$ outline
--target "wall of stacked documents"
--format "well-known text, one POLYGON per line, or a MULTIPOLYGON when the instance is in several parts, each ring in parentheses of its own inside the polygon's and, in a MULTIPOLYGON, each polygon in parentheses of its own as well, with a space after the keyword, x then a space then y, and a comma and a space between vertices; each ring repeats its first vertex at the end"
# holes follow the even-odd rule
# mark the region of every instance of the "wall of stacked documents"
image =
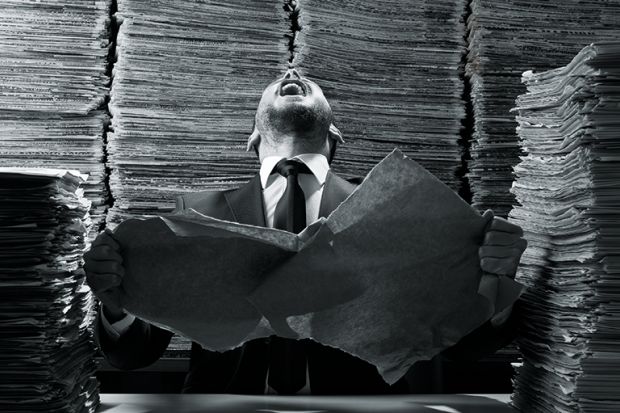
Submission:
POLYGON ((462 148, 458 143, 465 113, 465 104, 463 97, 462 61, 465 49, 464 33, 466 0, 437 1, 429 0, 416 1, 414 7, 403 7, 402 2, 390 1, 376 3, 365 1, 305 0, 299 2, 299 19, 301 30, 296 40, 295 64, 302 72, 321 86, 332 107, 339 127, 347 142, 338 149, 334 169, 344 175, 363 176, 394 147, 398 147, 456 190, 462 183, 456 173, 461 166, 462 148))
POLYGON ((237 186, 251 177, 258 167, 257 155, 245 152, 246 141, 252 130, 254 115, 262 90, 287 68, 290 53, 288 49, 290 22, 281 2, 256 0, 244 1, 238 4, 215 1, 180 1, 118 0, 118 11, 115 16, 120 25, 117 38, 117 60, 114 69, 110 106, 113 133, 109 133, 109 165, 112 170, 110 185, 115 202, 108 216, 108 222, 111 226, 128 217, 168 212, 174 207, 176 195, 201 190, 237 186))
POLYGON ((98 385, 95 377, 95 347, 92 330, 94 298, 85 283, 84 273, 81 269, 82 255, 88 243, 87 233, 91 224, 88 212, 90 204, 79 187, 83 176, 62 170, 0 168, 0 325, 0 412, 94 412, 98 402, 98 385))
POLYGON ((90 176, 84 187, 88 198, 92 203, 91 215, 94 223, 93 232, 97 231, 104 220, 108 202, 105 175, 103 135, 108 118, 105 102, 110 81, 106 71, 108 65, 110 12, 111 0, 77 2, 68 0, 53 1, 0 1, 0 152, 1 166, 25 166, 75 169, 90 176))
POLYGON ((340 147, 333 167, 344 176, 361 176, 396 145, 456 189, 469 183, 475 207, 494 209, 498 215, 506 215, 515 200, 509 191, 519 151, 510 108, 521 90, 520 73, 530 67, 540 71, 568 61, 575 52, 593 40, 619 37, 620 3, 598 0, 551 4, 534 1, 513 2, 480 0, 422 1, 404 9, 400 3, 348 2, 301 0, 252 0, 242 4, 185 0, 174 3, 140 0, 105 0, 84 2, 6 1, 2 5, 0 76, 11 80, 0 84, 0 154, 8 165, 32 165, 68 167, 91 174, 85 187, 93 205, 92 216, 96 224, 105 217, 111 226, 125 218, 171 211, 178 193, 236 186, 253 174, 258 164, 254 155, 243 150, 262 88, 282 73, 290 62, 323 87, 347 142, 340 147), (472 137, 463 133, 465 114, 464 61, 474 110, 472 137), (471 152, 467 183, 461 175, 464 153, 471 152), (113 83, 106 74, 106 66, 113 66, 113 83), (106 178, 113 198, 106 199, 106 178))
POLYGON ((520 151, 515 129, 514 118, 509 111, 513 107, 515 98, 526 91, 520 81, 521 73, 526 70, 546 70, 568 64, 575 54, 583 47, 598 40, 620 39, 620 2, 601 0, 572 0, 560 1, 526 0, 516 2, 512 0, 472 0, 468 24, 468 51, 466 71, 471 84, 471 96, 475 119, 468 176, 473 196, 473 204, 481 210, 492 207, 497 215, 506 216, 514 202, 510 189, 513 180, 512 167, 518 163, 520 151))
POLYGON ((521 205, 512 210, 510 218, 523 227, 529 246, 523 257, 517 279, 528 286, 524 299, 524 326, 518 342, 525 360, 515 380, 514 404, 522 411, 597 412, 618 412, 620 408, 620 202, 620 42, 596 44, 585 48, 566 67, 538 73, 526 72, 522 78, 528 91, 517 99, 520 144, 527 154, 515 169, 517 178, 512 191, 521 205))

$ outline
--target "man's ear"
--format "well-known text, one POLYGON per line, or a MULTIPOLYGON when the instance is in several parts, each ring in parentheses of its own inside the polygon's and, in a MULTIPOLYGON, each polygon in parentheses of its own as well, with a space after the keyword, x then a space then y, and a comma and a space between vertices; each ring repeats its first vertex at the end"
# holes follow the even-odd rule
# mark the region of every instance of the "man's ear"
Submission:
POLYGON ((328 135, 328 137, 332 139, 336 142, 340 144, 344 144, 345 143, 341 133, 337 127, 332 123, 329 128, 328 135))
POLYGON ((257 129, 255 127, 252 133, 249 137, 247 143, 246 151, 250 151, 253 150, 258 153, 258 148, 260 143, 261 137, 257 129))

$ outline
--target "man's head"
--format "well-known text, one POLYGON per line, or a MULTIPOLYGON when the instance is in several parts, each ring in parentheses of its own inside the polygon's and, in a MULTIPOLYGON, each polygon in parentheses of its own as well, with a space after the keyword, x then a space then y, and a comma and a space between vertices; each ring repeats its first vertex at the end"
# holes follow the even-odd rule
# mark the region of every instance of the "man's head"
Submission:
POLYGON ((256 112, 254 129, 248 141, 248 150, 255 149, 261 160, 270 155, 292 156, 302 153, 322 153, 331 160, 337 141, 343 142, 339 131, 333 124, 333 117, 331 109, 320 87, 308 79, 300 76, 295 69, 289 69, 283 77, 273 82, 264 90, 256 112))

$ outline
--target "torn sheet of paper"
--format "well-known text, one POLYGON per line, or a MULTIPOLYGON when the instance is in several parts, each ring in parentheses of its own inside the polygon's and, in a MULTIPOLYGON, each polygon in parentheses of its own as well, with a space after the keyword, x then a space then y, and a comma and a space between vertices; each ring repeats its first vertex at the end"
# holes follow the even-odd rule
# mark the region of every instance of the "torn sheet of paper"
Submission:
MULTIPOLYGON (((308 228, 299 236, 285 231, 228 222, 205 216, 192 209, 165 217, 127 220, 117 227, 113 237, 121 244, 125 271, 121 292, 123 307, 132 314, 161 327, 189 337, 201 343, 207 349, 221 351, 232 349, 250 340, 275 334, 271 327, 247 298, 265 279, 267 275, 301 248, 303 239, 311 241, 314 233, 324 222, 320 221, 308 228)), ((314 289, 282 291, 282 298, 294 303, 293 313, 305 313, 333 307, 360 294, 359 281, 353 278, 348 283, 343 280, 331 288, 328 294, 320 294, 314 289)), ((304 271, 307 279, 319 266, 303 264, 299 271, 304 271)), ((327 243, 322 243, 321 249, 331 249, 327 243)), ((316 276, 315 283, 320 283, 321 278, 316 276)))
POLYGON ((123 262, 126 272, 122 285, 122 302, 125 309, 136 316, 199 341, 207 348, 221 351, 233 348, 243 343, 254 330, 261 326, 261 315, 246 298, 263 280, 266 272, 294 253, 295 236, 281 231, 279 241, 273 232, 265 230, 262 237, 235 232, 197 222, 188 227, 186 217, 178 220, 167 218, 135 219, 127 220, 117 227, 114 236, 122 247, 123 262), (178 236, 170 226, 183 234, 178 236))
MULTIPOLYGON (((330 250, 323 250, 316 244, 308 245, 292 258, 273 270, 249 298, 270 321, 293 313, 295 302, 288 302, 282 292, 296 289, 315 288, 319 294, 353 278, 362 282, 363 293, 350 301, 326 310, 287 317, 288 326, 301 338, 311 338, 317 342, 343 350, 375 365, 386 382, 395 383, 415 361, 432 357, 487 321, 493 314, 497 291, 490 291, 491 296, 486 297, 478 293, 482 273, 479 264, 478 249, 482 242, 487 221, 449 188, 418 164, 396 150, 373 169, 362 184, 326 220, 328 228, 322 228, 316 238, 331 245, 330 250), (319 284, 309 272, 299 271, 300 260, 307 265, 329 263, 329 277, 321 277, 319 284)), ((502 277, 516 293, 512 300, 517 299, 520 286, 507 277, 502 277)), ((273 325, 280 335, 291 335, 273 325)))
POLYGON ((123 285, 125 308, 139 317, 190 337, 208 349, 225 351, 251 339, 275 334, 295 338, 310 338, 322 344, 338 348, 374 364, 387 383, 394 383, 417 360, 430 358, 482 324, 493 315, 499 282, 489 282, 479 291, 481 275, 477 253, 487 222, 450 189, 416 163, 396 150, 375 167, 361 185, 328 218, 317 223, 298 236, 282 231, 221 221, 191 211, 160 218, 126 221, 117 228, 115 236, 121 245, 126 269, 123 285))

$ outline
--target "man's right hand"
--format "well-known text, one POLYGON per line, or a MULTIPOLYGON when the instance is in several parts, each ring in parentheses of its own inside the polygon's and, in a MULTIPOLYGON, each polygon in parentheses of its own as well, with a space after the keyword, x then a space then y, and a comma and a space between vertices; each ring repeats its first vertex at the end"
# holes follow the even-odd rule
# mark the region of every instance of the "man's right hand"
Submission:
POLYGON ((119 285, 120 286, 125 272, 119 244, 114 239, 110 230, 106 229, 104 232, 100 233, 93 242, 90 250, 84 254, 84 268, 86 275, 86 280, 92 291, 102 301, 105 315, 109 322, 114 322, 124 317, 125 313, 122 308, 119 285))

